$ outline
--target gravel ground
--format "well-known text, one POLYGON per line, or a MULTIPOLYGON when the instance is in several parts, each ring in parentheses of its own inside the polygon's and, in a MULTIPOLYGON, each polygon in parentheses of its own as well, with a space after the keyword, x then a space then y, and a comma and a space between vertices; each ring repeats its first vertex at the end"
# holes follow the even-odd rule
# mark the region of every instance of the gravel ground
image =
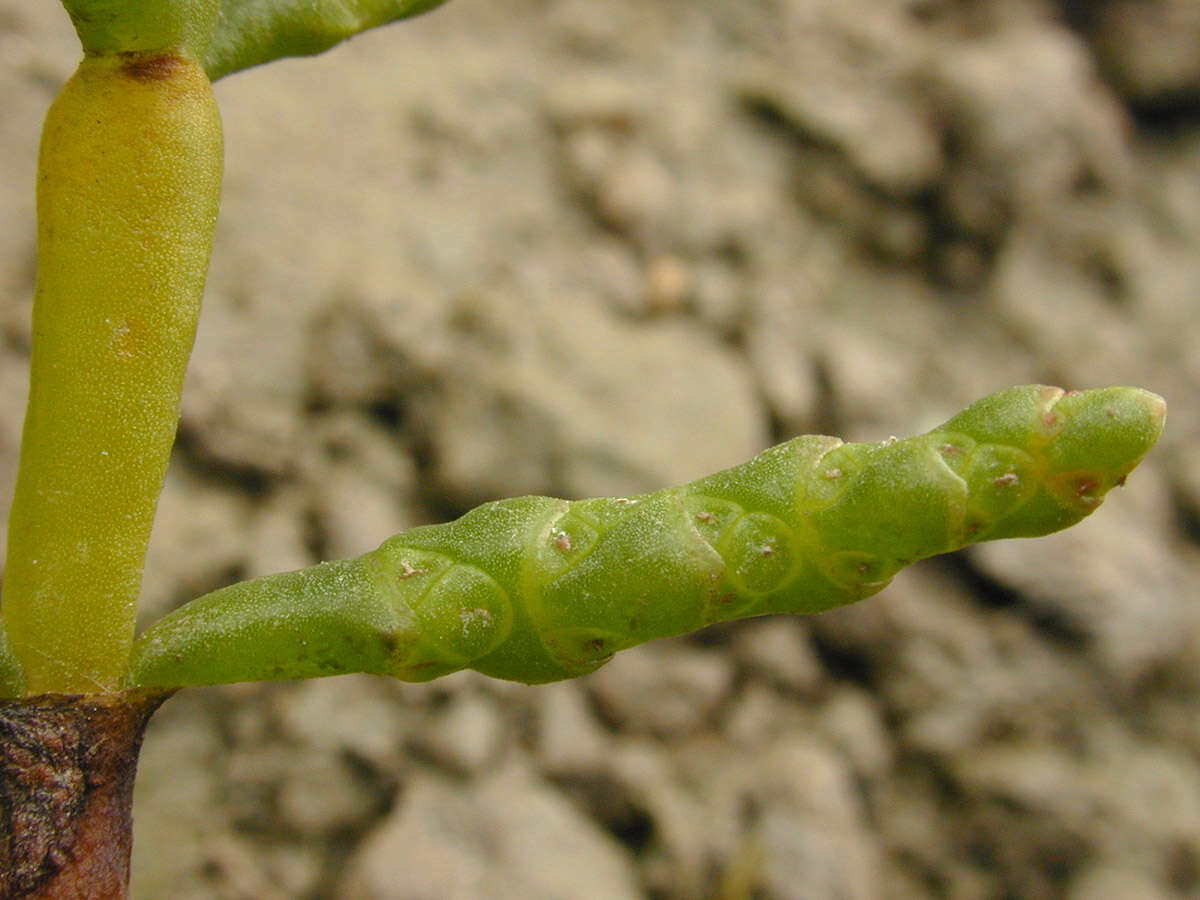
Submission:
MULTIPOLYGON (((530 689, 465 673, 420 687, 361 677, 184 692, 158 714, 145 744, 136 813, 135 898, 185 900, 596 900, 918 900, 1173 900, 1200 897, 1200 175, 1200 9, 1193 0, 608 0, 456 0, 430 15, 365 36, 315 60, 281 62, 219 83, 229 155, 223 213, 181 429, 145 579, 148 618, 228 581, 366 551, 401 528, 455 516, 481 500, 522 493, 628 495, 740 462, 774 440, 816 430, 862 440, 924 431, 980 395, 1014 383, 1138 384, 1167 396, 1172 414, 1162 445, 1096 518, 1052 539, 994 544, 915 567, 879 597, 823 617, 751 621, 629 651, 588 679, 530 689)), ((11 494, 27 366, 34 247, 31 185, 39 119, 74 63, 73 35, 55 4, 0 1, 0 508, 11 494)))

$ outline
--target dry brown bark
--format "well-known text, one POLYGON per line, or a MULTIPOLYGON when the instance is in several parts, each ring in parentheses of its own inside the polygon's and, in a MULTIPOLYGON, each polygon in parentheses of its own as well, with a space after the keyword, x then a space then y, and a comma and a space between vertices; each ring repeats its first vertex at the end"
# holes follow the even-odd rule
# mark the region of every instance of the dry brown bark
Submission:
POLYGON ((138 693, 103 695, 50 695, 0 702, 0 900, 39 898, 46 900, 122 900, 127 897, 132 836, 132 796, 138 756, 146 723, 167 695, 138 693))

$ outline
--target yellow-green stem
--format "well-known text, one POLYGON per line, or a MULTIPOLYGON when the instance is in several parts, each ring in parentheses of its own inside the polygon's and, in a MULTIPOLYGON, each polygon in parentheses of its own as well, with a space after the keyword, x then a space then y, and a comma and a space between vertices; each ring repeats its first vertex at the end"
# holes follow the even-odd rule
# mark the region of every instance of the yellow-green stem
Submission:
POLYGON ((180 390, 195 332, 219 200, 222 165, 221 128, 210 84, 196 59, 185 50, 88 55, 52 105, 43 132, 38 175, 38 271, 34 310, 31 388, 9 530, 2 610, 12 649, 23 670, 26 694, 107 692, 116 689, 127 667, 145 551, 177 423, 180 390))

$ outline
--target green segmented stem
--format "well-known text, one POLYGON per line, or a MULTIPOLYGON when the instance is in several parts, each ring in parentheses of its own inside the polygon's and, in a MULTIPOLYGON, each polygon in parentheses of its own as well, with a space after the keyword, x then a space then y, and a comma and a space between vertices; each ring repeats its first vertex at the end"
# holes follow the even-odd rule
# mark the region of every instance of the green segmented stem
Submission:
POLYGON ((451 523, 420 527, 393 537, 365 556, 238 584, 196 599, 151 628, 134 646, 130 686, 160 687, 367 672, 424 681, 465 667, 506 679, 538 684, 594 671, 620 649, 731 619, 777 613, 813 613, 862 599, 883 589, 898 570, 914 561, 983 540, 1048 534, 1082 520, 1133 469, 1158 438, 1166 415, 1162 398, 1133 387, 1074 392, 1036 385, 1010 389, 980 401, 933 432, 902 440, 849 444, 830 437, 805 435, 772 448, 747 463, 679 487, 635 497, 571 501, 529 496, 485 504, 451 523))
POLYGON ((438 6, 446 0, 220 0, 220 11, 204 60, 209 77, 214 81, 240 70, 287 56, 302 56, 323 52, 342 41, 367 30, 425 12, 438 6))
POLYGON ((154 513, 175 434, 183 378, 195 332, 213 237, 222 178, 222 130, 210 84, 198 61, 183 48, 87 55, 48 111, 41 144, 38 179, 38 269, 33 316, 31 384, 9 530, 2 610, 12 653, 21 666, 27 693, 101 693, 116 689, 124 676, 135 629, 136 600, 154 513))
POLYGON ((213 30, 219 24, 220 0, 83 0, 62 0, 75 28, 85 53, 92 55, 138 52, 160 52, 168 48, 185 48, 189 54, 198 59, 202 58, 210 43, 213 30))

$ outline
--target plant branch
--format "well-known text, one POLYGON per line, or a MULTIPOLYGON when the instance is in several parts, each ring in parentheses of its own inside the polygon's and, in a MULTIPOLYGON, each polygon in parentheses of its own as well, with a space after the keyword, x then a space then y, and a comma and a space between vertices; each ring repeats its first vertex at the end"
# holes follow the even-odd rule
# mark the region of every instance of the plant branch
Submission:
POLYGON ((984 540, 1043 535, 1068 527, 1093 512, 1154 445, 1164 424, 1165 403, 1149 391, 1121 387, 1066 393, 1057 388, 1033 385, 1004 390, 978 402, 931 433, 900 440, 846 444, 833 437, 803 436, 768 450, 747 463, 682 486, 636 497, 566 500, 527 496, 485 504, 456 521, 404 531, 365 556, 233 585, 192 601, 150 628, 134 646, 129 686, 159 687, 369 672, 420 682, 469 666, 490 676, 537 683, 587 674, 624 648, 736 618, 778 613, 813 613, 862 599, 883 589, 898 570, 920 559, 984 540))
POLYGON ((131 808, 136 765, 146 723, 168 694, 127 694, 88 697, 51 695, 0 703, 0 898, 7 900, 122 900, 127 896, 132 838, 131 808))
POLYGON ((3 611, 11 651, 22 666, 27 693, 103 693, 116 690, 127 666, 145 553, 178 419, 183 378, 196 328, 219 201, 222 166, 221 126, 209 82, 197 62, 186 54, 121 52, 86 56, 50 108, 43 133, 38 172, 38 269, 34 305, 30 393, 9 527, 3 611))

